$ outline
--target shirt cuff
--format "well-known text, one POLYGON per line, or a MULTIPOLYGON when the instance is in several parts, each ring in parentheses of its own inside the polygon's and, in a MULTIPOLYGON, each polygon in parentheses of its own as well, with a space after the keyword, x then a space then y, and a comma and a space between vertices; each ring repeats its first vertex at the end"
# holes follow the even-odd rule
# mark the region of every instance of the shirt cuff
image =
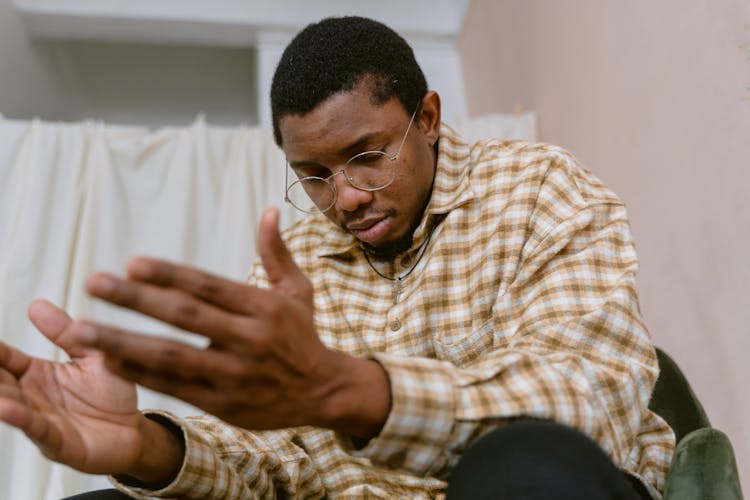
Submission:
POLYGON ((351 453, 369 459, 374 463, 394 469, 405 469, 416 475, 424 476, 443 469, 448 461, 448 450, 456 415, 456 391, 451 374, 452 364, 442 361, 423 358, 410 358, 385 354, 374 354, 370 357, 382 365, 390 378, 391 402, 391 411, 379 435, 371 440, 365 447, 351 453))
POLYGON ((171 424, 182 432, 185 444, 185 456, 181 467, 177 475, 172 482, 162 488, 155 490, 124 483, 113 476, 109 476, 109 480, 117 489, 138 499, 161 498, 166 497, 170 498, 201 499, 206 498, 212 488, 206 479, 207 474, 211 474, 220 469, 213 448, 204 438, 181 419, 168 412, 160 410, 147 410, 142 413, 148 418, 158 421, 162 421, 171 424))

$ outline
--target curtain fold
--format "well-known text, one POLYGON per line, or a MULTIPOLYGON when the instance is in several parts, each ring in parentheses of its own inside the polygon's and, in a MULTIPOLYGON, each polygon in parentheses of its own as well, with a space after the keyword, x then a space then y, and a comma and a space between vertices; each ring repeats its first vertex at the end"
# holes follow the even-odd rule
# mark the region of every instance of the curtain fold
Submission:
MULTIPOLYGON (((0 115, 0 340, 41 358, 64 360, 66 356, 33 328, 25 313, 33 298, 46 298, 67 310, 72 315, 113 323, 128 329, 185 339, 185 335, 153 320, 89 299, 83 291, 86 278, 93 272, 101 270, 122 274, 127 261, 135 255, 155 256, 195 266, 232 279, 245 281, 255 255, 255 235, 261 211, 270 204, 280 207, 283 228, 302 216, 283 201, 285 159, 274 143, 270 130, 248 127, 229 128, 210 126, 200 117, 188 127, 172 127, 151 131, 146 128, 109 126, 100 122, 58 123, 4 120, 0 115)), ((0 499, 54 499, 108 486, 106 478, 82 474, 46 460, 22 434, 0 423, 0 499)), ((536 115, 494 115, 457 124, 469 137, 509 137, 536 140, 536 115)), ((196 414, 195 408, 165 396, 139 388, 140 408, 164 408, 179 415, 196 414)), ((190 335, 188 340, 200 344, 204 340, 190 335)))

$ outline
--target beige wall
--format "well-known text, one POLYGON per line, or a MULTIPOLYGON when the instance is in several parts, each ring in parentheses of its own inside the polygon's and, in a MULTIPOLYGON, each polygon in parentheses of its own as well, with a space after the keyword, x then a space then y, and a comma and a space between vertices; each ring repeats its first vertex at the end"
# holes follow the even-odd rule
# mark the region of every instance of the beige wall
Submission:
POLYGON ((470 114, 512 110, 519 105, 539 112, 541 139, 564 146, 619 193, 628 205, 642 265, 639 280, 641 306, 656 343, 672 354, 682 366, 715 425, 728 433, 734 444, 746 491, 750 486, 750 395, 746 382, 750 377, 750 152, 750 3, 746 0, 637 0, 630 2, 583 0, 473 0, 463 29, 460 47, 470 114))

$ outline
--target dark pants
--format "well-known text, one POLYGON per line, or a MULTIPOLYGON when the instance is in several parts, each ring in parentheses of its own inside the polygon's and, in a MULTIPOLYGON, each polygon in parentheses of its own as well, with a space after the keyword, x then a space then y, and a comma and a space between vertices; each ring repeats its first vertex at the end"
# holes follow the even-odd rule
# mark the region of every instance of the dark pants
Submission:
POLYGON ((649 493, 639 481, 617 469, 600 447, 584 434, 572 428, 546 421, 525 420, 502 427, 488 434, 469 447, 451 475, 447 492, 448 500, 472 499, 575 500, 611 499, 616 500, 651 500, 649 493))
POLYGON ((67 497, 61 500, 123 500, 133 498, 115 489, 107 489, 103 490, 98 490, 67 497))
MULTIPOLYGON (((571 428, 546 421, 523 421, 507 425, 488 434, 469 447, 450 477, 447 495, 449 500, 475 499, 532 500, 538 499, 549 500, 652 500, 647 491, 639 481, 620 471, 594 442, 583 434, 571 428)), ((71 497, 65 500, 120 500, 130 498, 116 490, 100 490, 71 497)))

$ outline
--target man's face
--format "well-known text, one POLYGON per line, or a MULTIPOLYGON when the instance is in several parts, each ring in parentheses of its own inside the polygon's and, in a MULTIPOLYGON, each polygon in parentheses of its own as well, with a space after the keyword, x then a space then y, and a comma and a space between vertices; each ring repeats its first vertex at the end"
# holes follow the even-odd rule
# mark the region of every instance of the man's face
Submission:
MULTIPOLYGON (((436 94, 430 92, 423 102, 423 111, 417 114, 405 140, 398 159, 394 161, 395 179, 386 188, 376 191, 366 191, 355 188, 340 174, 330 179, 335 184, 338 195, 336 202, 325 214, 330 220, 350 233, 377 254, 390 255, 408 249, 412 234, 419 222, 430 195, 435 167, 434 145, 439 134, 439 99, 436 94)), ((409 124, 413 109, 407 111, 395 97, 380 105, 373 104, 368 84, 360 84, 353 91, 335 94, 305 115, 288 115, 281 118, 279 125, 282 138, 282 148, 295 174, 302 177, 312 175, 325 178, 341 170, 352 155, 371 150, 386 151, 390 156, 396 153, 409 124)))

